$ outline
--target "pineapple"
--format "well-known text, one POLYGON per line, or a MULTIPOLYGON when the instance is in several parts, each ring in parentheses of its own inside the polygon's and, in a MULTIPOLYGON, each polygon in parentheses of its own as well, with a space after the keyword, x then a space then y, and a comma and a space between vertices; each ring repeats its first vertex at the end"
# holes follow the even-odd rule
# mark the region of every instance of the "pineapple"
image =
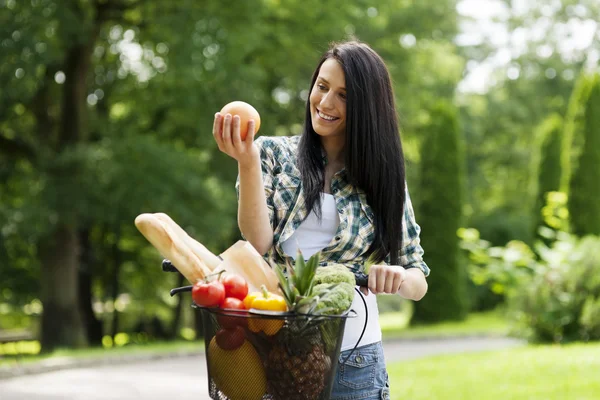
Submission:
MULTIPOLYGON (((301 317, 287 320, 284 328, 280 330, 269 353, 266 365, 266 370, 270 394, 277 400, 315 400, 320 398, 321 393, 325 388, 326 380, 331 368, 331 361, 324 347, 319 326, 316 322, 314 317, 301 317)), ((299 252, 295 268, 288 264, 286 274, 278 264, 274 266, 289 310, 302 314, 310 314, 317 315, 321 312, 316 311, 319 298, 313 294, 315 272, 319 262, 319 254, 314 255, 306 263, 299 252)))

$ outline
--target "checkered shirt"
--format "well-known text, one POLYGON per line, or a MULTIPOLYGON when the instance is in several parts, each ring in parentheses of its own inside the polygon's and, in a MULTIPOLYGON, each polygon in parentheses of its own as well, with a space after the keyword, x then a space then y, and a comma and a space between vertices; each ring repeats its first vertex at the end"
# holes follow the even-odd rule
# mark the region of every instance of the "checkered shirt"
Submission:
MULTIPOLYGON (((296 159, 299 136, 281 137, 262 136, 254 140, 260 150, 264 187, 271 224, 274 231, 274 246, 269 254, 278 262, 294 261, 282 250, 282 243, 289 239, 307 215, 299 170, 296 165, 296 159)), ((374 240, 374 214, 366 199, 366 194, 348 182, 345 170, 341 170, 333 176, 331 184, 332 193, 335 199, 340 220, 337 232, 328 246, 322 249, 320 258, 323 263, 342 263, 355 271, 363 269, 367 258, 365 254, 374 240)), ((420 268, 427 277, 430 271, 423 259, 423 250, 420 244, 420 227, 416 222, 411 201, 407 190, 404 211, 403 236, 403 245, 400 251, 399 262, 404 268, 420 268)), ((239 197, 239 176, 235 186, 239 197)))

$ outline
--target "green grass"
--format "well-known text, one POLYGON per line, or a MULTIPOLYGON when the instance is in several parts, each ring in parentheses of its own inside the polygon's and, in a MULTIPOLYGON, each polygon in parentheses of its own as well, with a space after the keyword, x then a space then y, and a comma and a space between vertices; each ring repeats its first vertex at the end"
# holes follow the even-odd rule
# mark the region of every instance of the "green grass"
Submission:
POLYGON ((389 366, 389 370, 392 399, 430 400, 434 399, 455 400, 493 400, 498 399, 525 400, 561 400, 568 399, 587 400, 598 399, 600 392, 600 380, 598 376, 600 369, 600 344, 586 344, 531 346, 500 351, 431 357, 408 362, 396 363, 389 366))
POLYGON ((26 363, 39 362, 48 359, 65 358, 69 357, 80 358, 94 358, 108 356, 117 356, 129 354, 158 353, 165 353, 181 351, 204 351, 204 343, 201 341, 187 341, 182 340, 170 342, 156 342, 141 344, 128 344, 124 346, 117 346, 109 348, 67 349, 62 349, 46 354, 29 354, 13 355, 7 354, 0 357, 0 366, 8 366, 20 363, 26 363))
POLYGON ((409 316, 405 313, 399 312, 380 314, 380 323, 384 338, 429 337, 459 336, 462 335, 506 335, 509 330, 509 324, 500 311, 488 311, 490 312, 474 313, 469 315, 465 321, 447 322, 425 325, 421 325, 409 326, 409 316))

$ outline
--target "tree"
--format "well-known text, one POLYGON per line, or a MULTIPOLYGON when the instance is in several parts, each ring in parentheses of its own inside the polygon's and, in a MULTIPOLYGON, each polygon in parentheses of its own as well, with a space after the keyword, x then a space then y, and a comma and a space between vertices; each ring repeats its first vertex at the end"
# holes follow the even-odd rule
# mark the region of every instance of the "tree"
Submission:
POLYGON ((96 311, 126 295, 133 299, 126 311, 131 314, 177 317, 176 301, 165 296, 170 285, 177 284, 175 276, 163 277, 157 262, 158 254, 133 227, 133 218, 141 212, 168 212, 187 232, 216 253, 228 248, 237 235, 235 190, 236 164, 217 149, 211 134, 213 113, 232 100, 249 101, 260 111, 263 122, 260 135, 295 134, 302 121, 310 76, 319 56, 331 41, 344 39, 351 34, 370 42, 385 57, 392 70, 401 107, 406 116, 405 142, 408 156, 415 158, 414 127, 419 126, 418 109, 438 97, 450 97, 463 65, 451 42, 456 32, 454 0, 393 1, 291 0, 284 2, 244 1, 229 8, 218 1, 106 0, 37 0, 4 2, 0 14, 1 54, 0 76, 0 166, 0 253, 8 262, 0 271, 0 291, 9 286, 13 295, 10 300, 20 307, 43 296, 42 337, 44 351, 57 346, 71 347, 97 341, 100 335, 132 326, 122 311, 96 311), (432 60, 444 59, 446 68, 435 68, 432 60))
POLYGON ((535 171, 534 176, 537 176, 537 185, 535 185, 537 191, 537 195, 534 210, 534 215, 538 216, 534 220, 533 230, 536 235, 540 227, 545 225, 542 211, 547 203, 546 195, 550 192, 560 190, 562 173, 561 162, 563 130, 563 124, 562 119, 558 114, 553 114, 546 119, 538 128, 537 135, 539 143, 536 149, 537 155, 534 160, 534 167, 535 171))
POLYGON ((445 320, 460 320, 467 316, 468 308, 467 277, 465 263, 460 261, 459 239, 457 233, 463 222, 463 206, 465 185, 463 164, 464 160, 463 140, 455 109, 446 103, 441 103, 430 111, 430 123, 424 133, 425 137, 421 150, 421 177, 418 192, 419 202, 417 220, 422 229, 421 242, 425 251, 424 257, 432 272, 428 280, 429 289, 427 295, 420 301, 415 304, 415 320, 429 322, 445 320))
POLYGON ((595 75, 585 78, 589 86, 587 90, 588 96, 581 105, 581 132, 574 131, 575 135, 581 134, 581 150, 573 169, 573 174, 569 182, 568 206, 570 218, 570 226, 573 233, 579 236, 590 235, 600 235, 600 177, 600 74, 595 75))

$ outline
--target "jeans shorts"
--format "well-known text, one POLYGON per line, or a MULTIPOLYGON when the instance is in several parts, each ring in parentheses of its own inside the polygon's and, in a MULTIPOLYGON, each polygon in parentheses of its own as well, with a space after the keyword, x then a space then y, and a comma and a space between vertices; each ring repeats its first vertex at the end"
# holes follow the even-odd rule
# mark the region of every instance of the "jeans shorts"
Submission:
POLYGON ((386 368, 382 344, 381 342, 375 343, 356 348, 344 365, 343 363, 352 350, 348 350, 341 353, 339 357, 339 363, 336 377, 334 381, 330 400, 390 400, 389 380, 386 368))

